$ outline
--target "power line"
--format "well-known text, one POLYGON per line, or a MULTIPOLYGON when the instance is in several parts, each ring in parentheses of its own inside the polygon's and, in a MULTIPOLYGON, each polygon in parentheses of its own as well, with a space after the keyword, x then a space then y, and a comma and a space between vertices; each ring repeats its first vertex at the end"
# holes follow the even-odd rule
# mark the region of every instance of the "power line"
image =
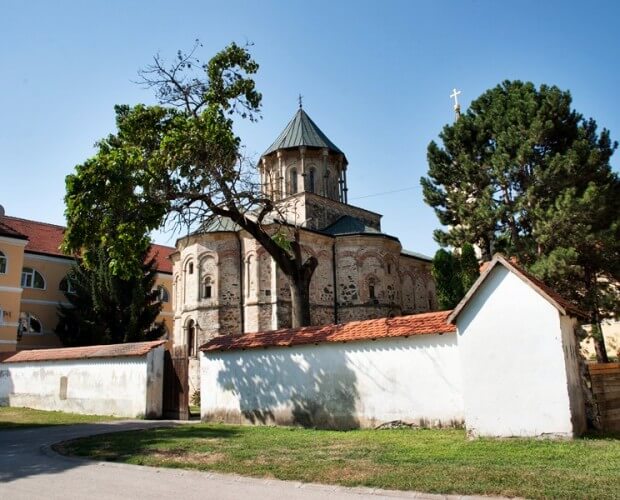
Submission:
POLYGON ((417 185, 419 186, 413 186, 405 188, 389 191, 370 194, 362 196, 351 198, 351 200, 360 199, 379 196, 396 193, 408 191, 421 188, 421 186, 417 185))

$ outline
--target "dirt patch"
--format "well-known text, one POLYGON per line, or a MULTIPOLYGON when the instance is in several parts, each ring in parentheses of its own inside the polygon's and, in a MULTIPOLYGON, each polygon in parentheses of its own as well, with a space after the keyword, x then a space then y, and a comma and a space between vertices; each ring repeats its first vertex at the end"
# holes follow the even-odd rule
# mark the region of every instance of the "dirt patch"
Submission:
POLYGON ((160 461, 171 462, 179 464, 200 463, 198 464, 210 465, 226 460, 227 454, 216 452, 200 453, 202 452, 190 452, 180 449, 170 449, 168 450, 157 450, 149 453, 149 458, 160 461))
POLYGON ((380 473, 381 471, 381 466, 368 460, 357 460, 354 465, 349 465, 336 463, 322 471, 320 481, 328 483, 340 483, 347 482, 360 483, 380 473))

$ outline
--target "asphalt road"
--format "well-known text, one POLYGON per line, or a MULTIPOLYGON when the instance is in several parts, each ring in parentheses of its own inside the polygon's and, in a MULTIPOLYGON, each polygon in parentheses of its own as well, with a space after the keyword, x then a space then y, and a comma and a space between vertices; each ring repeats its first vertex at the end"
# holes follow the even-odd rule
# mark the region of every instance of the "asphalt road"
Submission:
POLYGON ((69 439, 102 433, 173 425, 173 422, 151 421, 127 421, 113 423, 47 427, 0 431, 0 499, 20 500, 25 499, 129 499, 133 500, 146 499, 203 499, 300 500, 327 498, 334 499, 368 499, 372 500, 401 498, 438 499, 477 498, 468 497, 432 495, 420 493, 351 488, 264 479, 253 479, 234 475, 149 467, 91 461, 61 456, 51 450, 51 445, 69 439))

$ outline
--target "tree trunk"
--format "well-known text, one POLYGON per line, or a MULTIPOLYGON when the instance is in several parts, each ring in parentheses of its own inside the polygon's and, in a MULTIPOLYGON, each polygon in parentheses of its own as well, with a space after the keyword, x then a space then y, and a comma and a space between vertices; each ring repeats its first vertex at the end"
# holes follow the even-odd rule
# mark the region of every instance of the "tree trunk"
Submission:
POLYGON ((609 361, 606 349, 604 338, 600 321, 599 322, 597 318, 596 323, 592 323, 592 336, 594 344, 596 354, 597 362, 602 363, 608 363, 609 361))
POLYGON ((591 271, 588 267, 584 266, 584 273, 586 293, 589 298, 590 308, 591 335, 593 339, 597 360, 600 363, 605 363, 609 362, 603 335, 602 330, 598 306, 598 298, 597 279, 596 274, 591 271))
POLYGON ((310 306, 310 285, 311 275, 307 277, 305 273, 300 273, 300 276, 294 277, 289 277, 289 283, 291 295, 291 304, 292 308, 291 315, 292 328, 296 328, 311 325, 310 306))

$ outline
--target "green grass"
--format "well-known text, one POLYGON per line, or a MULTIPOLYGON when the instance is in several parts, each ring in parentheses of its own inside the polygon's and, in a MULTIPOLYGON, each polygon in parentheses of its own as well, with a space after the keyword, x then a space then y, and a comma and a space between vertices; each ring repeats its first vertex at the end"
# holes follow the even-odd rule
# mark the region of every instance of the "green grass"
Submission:
POLYGON ((311 430, 295 428, 256 427, 198 424, 173 428, 104 435, 64 443, 58 450, 65 453, 91 457, 96 459, 146 465, 216 471, 253 476, 336 484, 443 493, 474 494, 490 494, 536 498, 618 498, 620 491, 620 438, 598 436, 571 441, 519 439, 492 440, 486 439, 468 440, 463 430, 364 430, 344 432, 311 430))
POLYGON ((55 411, 45 411, 26 408, 4 407, 0 407, 0 430, 7 429, 15 429, 29 427, 34 427, 56 425, 66 425, 97 422, 114 420, 115 417, 95 415, 86 415, 67 413, 55 411))

